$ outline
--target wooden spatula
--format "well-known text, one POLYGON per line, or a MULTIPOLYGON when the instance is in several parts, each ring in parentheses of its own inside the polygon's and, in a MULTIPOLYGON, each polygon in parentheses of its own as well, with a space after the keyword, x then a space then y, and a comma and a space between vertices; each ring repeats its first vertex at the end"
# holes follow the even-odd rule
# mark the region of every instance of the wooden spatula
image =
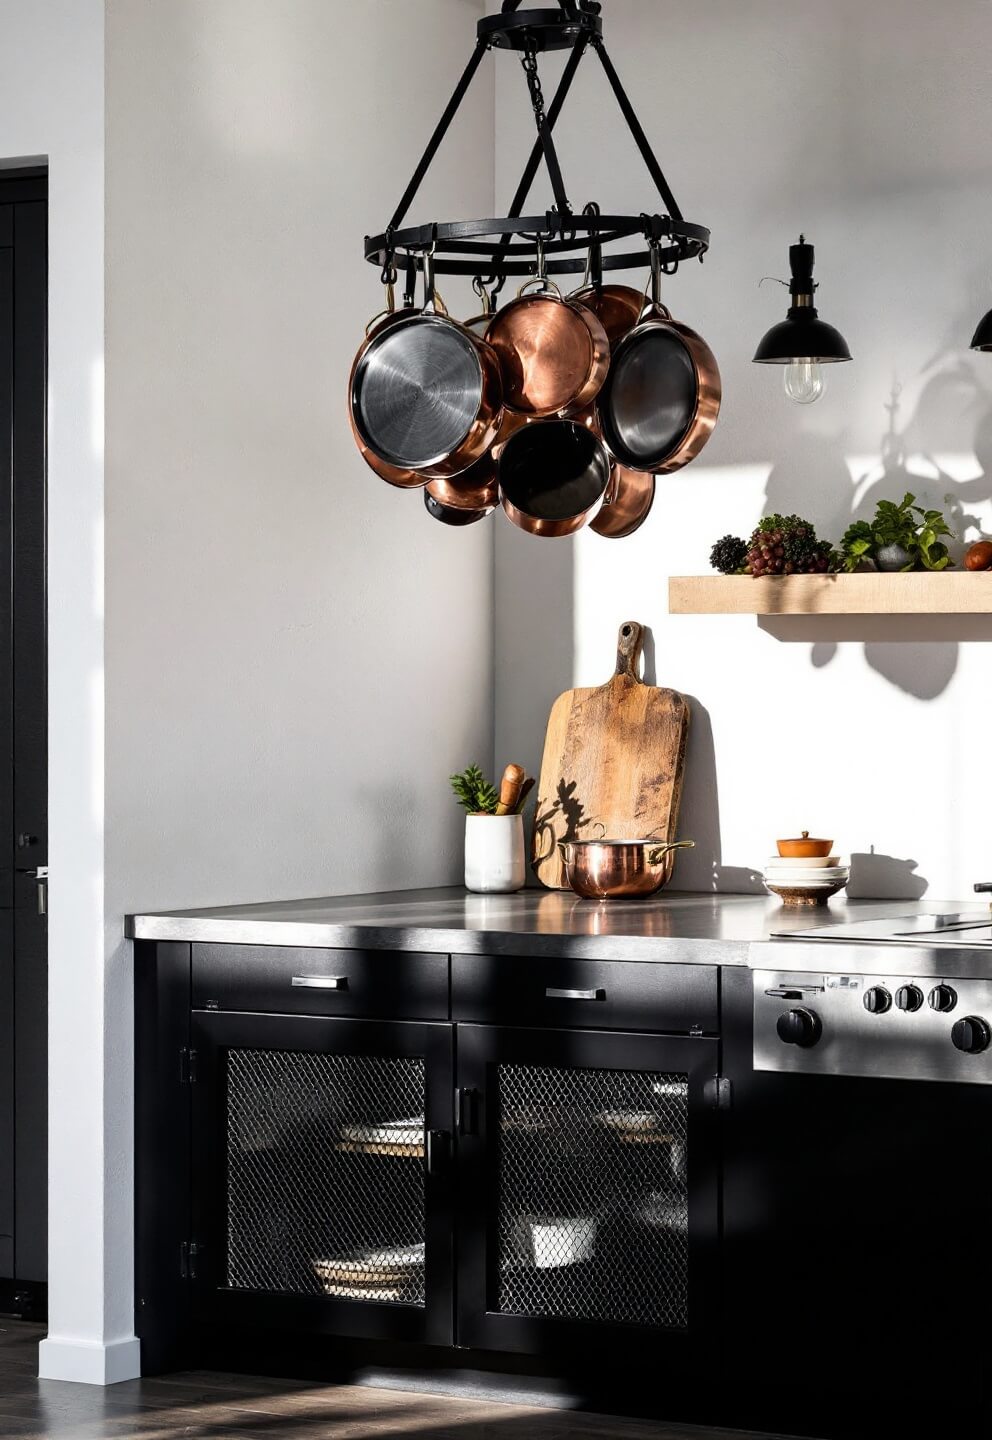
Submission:
POLYGON ((640 623, 628 620, 619 629, 615 674, 603 686, 569 690, 556 699, 549 718, 538 790, 532 846, 532 863, 535 874, 548 888, 568 888, 557 842, 563 840, 609 838, 674 840, 681 794, 690 710, 684 696, 672 690, 645 684, 637 675, 644 630, 640 623))

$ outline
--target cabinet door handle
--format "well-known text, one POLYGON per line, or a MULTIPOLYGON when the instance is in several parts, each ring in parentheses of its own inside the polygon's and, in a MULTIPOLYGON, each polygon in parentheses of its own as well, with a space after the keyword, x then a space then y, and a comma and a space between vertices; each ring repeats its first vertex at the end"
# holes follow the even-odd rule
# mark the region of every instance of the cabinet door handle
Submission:
POLYGON ((426 1136, 425 1154, 426 1162, 426 1172, 430 1177, 441 1173, 447 1164, 450 1153, 450 1136, 448 1131, 442 1130, 428 1130, 426 1136))
POLYGON ((462 1136, 469 1136, 478 1134, 478 1109, 479 1091, 470 1087, 458 1087, 455 1092, 455 1128, 457 1133, 462 1136))
POLYGON ((606 1001, 606 992, 604 988, 588 989, 561 988, 555 987, 546 987, 545 994, 547 999, 557 999, 591 1001, 606 1001))
POLYGON ((291 987, 300 988, 327 990, 346 990, 348 986, 348 976, 301 975, 293 975, 291 979, 291 987))

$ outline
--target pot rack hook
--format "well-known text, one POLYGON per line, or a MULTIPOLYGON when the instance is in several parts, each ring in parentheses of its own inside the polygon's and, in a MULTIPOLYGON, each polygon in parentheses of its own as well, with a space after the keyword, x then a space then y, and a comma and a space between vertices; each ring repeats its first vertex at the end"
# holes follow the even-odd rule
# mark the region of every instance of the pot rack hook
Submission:
POLYGON ((472 278, 472 288, 482 303, 484 316, 494 314, 495 307, 494 303, 495 289, 491 292, 482 276, 477 275, 472 278))
POLYGON ((592 220, 589 229, 589 244, 587 249, 585 269, 582 284, 583 288, 591 284, 598 292, 602 286, 602 248, 598 233, 598 219, 601 213, 598 203, 592 200, 584 206, 582 214, 592 220))

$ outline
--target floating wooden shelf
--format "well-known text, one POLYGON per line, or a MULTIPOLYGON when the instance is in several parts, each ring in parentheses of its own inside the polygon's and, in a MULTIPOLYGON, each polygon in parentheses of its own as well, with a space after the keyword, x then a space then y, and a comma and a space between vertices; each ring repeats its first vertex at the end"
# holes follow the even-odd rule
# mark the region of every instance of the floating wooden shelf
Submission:
POLYGON ((844 614, 992 614, 992 572, 953 572, 867 573, 827 575, 801 575, 754 578, 747 576, 703 576, 671 577, 669 581, 669 612, 675 614, 831 615, 844 614))

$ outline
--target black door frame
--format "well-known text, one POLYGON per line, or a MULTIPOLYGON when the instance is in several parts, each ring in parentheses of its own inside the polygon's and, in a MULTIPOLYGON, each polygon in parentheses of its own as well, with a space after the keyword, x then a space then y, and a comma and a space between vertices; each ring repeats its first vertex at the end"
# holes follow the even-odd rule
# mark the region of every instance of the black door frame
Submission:
POLYGON ((450 1146, 453 1087, 453 1026, 444 1022, 371 1021, 322 1017, 194 1011, 190 1039, 196 1058, 196 1081, 192 1087, 192 1237, 197 1249, 191 1284, 191 1317, 194 1322, 286 1330, 296 1329, 352 1337, 451 1344, 454 1284, 452 1171, 450 1146), (226 1272, 226 1160, 225 1149, 226 1075, 225 1052, 230 1048, 424 1058, 427 1131, 436 1133, 432 1163, 425 1168, 426 1303, 425 1307, 334 1299, 318 1295, 288 1295, 227 1289, 221 1281, 226 1272))
MULTIPOLYGON (((47 176, 43 168, 0 172, 0 599, 0 791, 0 908, 5 912, 0 967, 0 1000, 13 1020, 3 1024, 6 1060, 0 1072, 0 1166, 12 1177, 13 1226, 10 1245, 0 1242, 0 1289, 9 1292, 6 1303, 36 1315, 43 1306, 47 1264, 47 932, 39 870, 47 875, 47 628, 46 492, 47 366, 47 176)), ((0 1197, 0 1232, 10 1199, 7 1193, 0 1197)))
POLYGON ((658 1367, 704 1358, 716 1329, 718 1305, 712 1303, 718 1281, 719 1196, 720 1172, 714 1113, 705 1090, 718 1069, 719 1041, 711 1037, 665 1036, 606 1031, 518 1029, 460 1023, 457 1027, 456 1083, 460 1091, 474 1092, 456 1139, 459 1196, 456 1342, 481 1349, 574 1357, 584 1350, 609 1351, 619 1356, 647 1343, 658 1367), (514 1315, 490 1308, 496 1290, 498 1258, 496 1235, 499 1168, 497 1066, 504 1064, 526 1064, 550 1067, 677 1073, 688 1076, 689 1325, 685 1330, 514 1315))

